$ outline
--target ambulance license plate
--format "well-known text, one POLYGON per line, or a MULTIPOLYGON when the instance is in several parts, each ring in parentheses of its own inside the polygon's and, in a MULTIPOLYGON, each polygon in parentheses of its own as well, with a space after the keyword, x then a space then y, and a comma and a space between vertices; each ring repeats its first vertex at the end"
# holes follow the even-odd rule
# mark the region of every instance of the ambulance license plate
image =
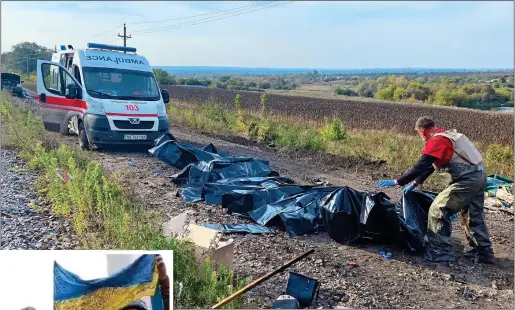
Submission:
POLYGON ((147 135, 125 135, 124 138, 126 140, 145 140, 147 139, 147 135))

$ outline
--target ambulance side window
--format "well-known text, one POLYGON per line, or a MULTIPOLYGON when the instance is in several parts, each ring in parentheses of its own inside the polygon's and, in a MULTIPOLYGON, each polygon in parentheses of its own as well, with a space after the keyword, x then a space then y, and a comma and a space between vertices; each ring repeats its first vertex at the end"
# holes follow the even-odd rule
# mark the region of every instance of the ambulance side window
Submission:
POLYGON ((59 95, 61 91, 61 84, 62 86, 61 79, 59 73, 60 68, 58 66, 54 65, 47 64, 43 64, 42 67, 43 79, 45 87, 49 92, 59 95))
POLYGON ((82 81, 81 80, 79 67, 76 65, 74 65, 74 71, 73 69, 75 79, 82 85, 82 81))
POLYGON ((49 64, 45 63, 46 64, 42 64, 42 69, 43 79, 44 85, 48 92, 60 96, 64 96, 66 92, 66 86, 71 84, 72 85, 76 84, 72 78, 69 72, 56 65, 49 64))
POLYGON ((67 67, 66 65, 67 70, 71 72, 73 59, 73 56, 68 56, 67 63, 67 67))
POLYGON ((64 81, 64 87, 62 87, 62 91, 61 95, 64 96, 65 94, 65 90, 68 85, 74 85, 76 84, 71 77, 71 75, 67 72, 66 71, 61 69, 62 81, 64 81))

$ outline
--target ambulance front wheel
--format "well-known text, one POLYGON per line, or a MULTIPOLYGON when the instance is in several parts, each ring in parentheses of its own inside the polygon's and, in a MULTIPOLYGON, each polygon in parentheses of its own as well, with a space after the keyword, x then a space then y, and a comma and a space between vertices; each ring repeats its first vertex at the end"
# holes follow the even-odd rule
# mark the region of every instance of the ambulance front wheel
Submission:
POLYGON ((79 125, 79 143, 82 150, 90 149, 89 148, 89 143, 84 126, 82 122, 80 122, 79 125))

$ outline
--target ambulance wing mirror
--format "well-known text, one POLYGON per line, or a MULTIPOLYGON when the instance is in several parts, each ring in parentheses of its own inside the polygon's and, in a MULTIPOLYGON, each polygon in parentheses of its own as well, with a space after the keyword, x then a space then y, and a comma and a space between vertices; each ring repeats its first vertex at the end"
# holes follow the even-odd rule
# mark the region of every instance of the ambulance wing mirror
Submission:
POLYGON ((168 90, 164 89, 160 91, 162 92, 161 93, 163 100, 163 102, 166 104, 168 104, 170 100, 170 98, 168 90))
POLYGON ((68 99, 81 99, 82 97, 81 90, 77 85, 73 84, 68 84, 66 88, 66 90, 65 97, 68 99))

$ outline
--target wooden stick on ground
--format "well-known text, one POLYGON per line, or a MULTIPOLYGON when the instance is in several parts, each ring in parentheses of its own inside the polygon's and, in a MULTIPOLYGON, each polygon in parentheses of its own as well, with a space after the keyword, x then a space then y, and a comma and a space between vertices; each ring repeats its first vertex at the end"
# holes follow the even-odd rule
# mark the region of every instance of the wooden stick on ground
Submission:
POLYGON ((285 262, 282 266, 255 280, 225 299, 210 308, 213 309, 218 309, 232 301, 239 296, 244 293, 261 283, 273 276, 281 272, 298 261, 304 258, 313 253, 314 253, 314 249, 312 249, 290 260, 285 262))
POLYGON ((9 218, 10 218, 14 217, 9 214, 4 212, 1 212, 1 215, 9 218))

